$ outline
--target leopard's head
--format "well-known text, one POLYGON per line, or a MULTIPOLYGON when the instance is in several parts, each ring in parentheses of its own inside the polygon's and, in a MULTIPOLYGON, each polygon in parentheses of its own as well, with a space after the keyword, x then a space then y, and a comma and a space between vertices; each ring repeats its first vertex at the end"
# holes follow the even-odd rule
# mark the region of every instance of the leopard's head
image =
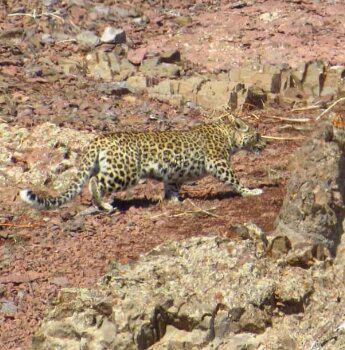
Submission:
POLYGON ((232 142, 234 147, 238 149, 245 149, 251 151, 258 152, 263 149, 267 145, 263 139, 258 131, 253 127, 247 124, 242 120, 235 117, 229 118, 229 123, 225 124, 228 130, 228 134, 232 142))

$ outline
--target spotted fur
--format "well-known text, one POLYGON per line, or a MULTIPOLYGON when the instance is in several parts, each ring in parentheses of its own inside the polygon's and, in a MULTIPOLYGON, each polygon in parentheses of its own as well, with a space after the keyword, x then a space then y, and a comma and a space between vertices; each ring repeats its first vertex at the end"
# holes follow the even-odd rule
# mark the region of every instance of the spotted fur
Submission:
POLYGON ((22 190, 20 193, 21 199, 39 209, 48 209, 58 207, 67 202, 80 193, 86 181, 90 180, 89 187, 93 201, 98 208, 109 211, 113 209, 112 205, 103 201, 103 196, 108 193, 120 191, 136 184, 143 178, 152 178, 164 181, 165 198, 174 200, 178 199, 178 193, 182 184, 188 181, 198 179, 209 174, 228 185, 237 193, 243 196, 250 195, 258 195, 262 193, 262 189, 249 189, 240 184, 230 167, 230 155, 239 149, 245 148, 250 150, 261 149, 265 146, 260 135, 256 130, 236 117, 227 122, 223 121, 200 125, 186 130, 177 130, 146 132, 118 132, 110 135, 98 137, 87 147, 81 159, 81 163, 78 173, 66 191, 57 197, 41 197, 29 190, 22 190))

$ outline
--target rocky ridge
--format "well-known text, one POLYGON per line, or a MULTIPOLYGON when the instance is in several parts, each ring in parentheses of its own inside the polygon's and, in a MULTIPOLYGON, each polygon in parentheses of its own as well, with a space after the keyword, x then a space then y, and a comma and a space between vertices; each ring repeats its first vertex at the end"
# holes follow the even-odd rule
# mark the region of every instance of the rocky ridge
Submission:
MULTIPOLYGON (((280 65, 246 64, 239 68, 235 67, 226 72, 222 72, 218 74, 200 74, 189 77, 184 68, 186 64, 180 60, 180 51, 173 51, 153 54, 151 58, 147 52, 141 58, 140 64, 132 64, 123 51, 123 57, 113 52, 99 51, 86 55, 86 66, 91 77, 108 81, 122 81, 128 88, 128 92, 147 92, 150 97, 163 101, 167 101, 178 106, 188 103, 207 109, 221 109, 229 106, 232 110, 263 108, 266 104, 286 105, 294 107, 309 105, 319 100, 329 101, 345 96, 345 66, 332 66, 319 61, 307 62, 294 69, 285 64, 280 65)), ((72 63, 61 62, 65 73, 74 72, 79 63, 71 57, 72 63)))

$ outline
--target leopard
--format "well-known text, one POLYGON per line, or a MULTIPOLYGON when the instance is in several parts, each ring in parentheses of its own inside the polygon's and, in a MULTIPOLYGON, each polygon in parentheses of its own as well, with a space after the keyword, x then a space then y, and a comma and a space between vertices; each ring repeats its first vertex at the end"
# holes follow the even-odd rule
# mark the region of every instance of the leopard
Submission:
POLYGON ((231 168, 230 161, 233 154, 241 149, 258 152, 266 146, 266 142, 256 128, 237 117, 233 117, 200 124, 189 128, 151 131, 122 131, 98 136, 89 144, 81 155, 81 160, 76 174, 65 191, 57 196, 41 196, 28 189, 20 190, 20 198, 25 202, 38 209, 44 210, 56 208, 70 201, 81 192, 85 184, 89 181, 89 189, 93 204, 101 211, 112 212, 117 207, 103 199, 105 195, 121 191, 138 184, 139 180, 148 178, 163 181, 164 187, 164 199, 181 202, 180 189, 184 183, 198 180, 206 175, 210 175, 229 186, 237 194, 243 196, 253 196, 262 194, 263 190, 259 188, 250 189, 241 184, 231 168))

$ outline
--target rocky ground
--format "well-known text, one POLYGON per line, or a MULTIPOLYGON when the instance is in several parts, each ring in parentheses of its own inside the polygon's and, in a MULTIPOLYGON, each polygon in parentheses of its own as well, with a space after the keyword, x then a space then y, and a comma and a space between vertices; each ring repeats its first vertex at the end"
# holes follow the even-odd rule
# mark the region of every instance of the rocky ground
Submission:
POLYGON ((8 0, 0 5, 0 252, 0 344, 2 349, 25 349, 61 287, 93 287, 113 262, 131 262, 138 259, 139 255, 168 240, 177 241, 193 236, 222 236, 231 240, 235 237, 230 227, 252 221, 267 233, 272 232, 285 194, 285 185, 290 176, 288 165, 290 157, 315 125, 313 121, 330 100, 344 95, 343 79, 345 59, 341 44, 344 31, 345 8, 342 1, 115 1, 96 2, 43 0, 33 2, 8 0), (180 207, 161 201, 162 185, 154 182, 143 183, 125 193, 120 193, 121 211, 115 214, 78 217, 77 213, 91 205, 87 190, 73 202, 58 210, 39 212, 25 206, 18 199, 18 190, 28 186, 41 190, 60 191, 73 173, 75 161, 83 146, 96 134, 127 129, 181 128, 224 114, 225 104, 265 134, 283 139, 269 139, 268 146, 260 156, 241 152, 233 158, 234 170, 249 187, 263 187, 264 195, 253 198, 242 198, 232 195, 226 187, 209 177, 183 187, 182 194, 185 200, 180 207), (314 58, 324 61, 305 64, 314 58))

